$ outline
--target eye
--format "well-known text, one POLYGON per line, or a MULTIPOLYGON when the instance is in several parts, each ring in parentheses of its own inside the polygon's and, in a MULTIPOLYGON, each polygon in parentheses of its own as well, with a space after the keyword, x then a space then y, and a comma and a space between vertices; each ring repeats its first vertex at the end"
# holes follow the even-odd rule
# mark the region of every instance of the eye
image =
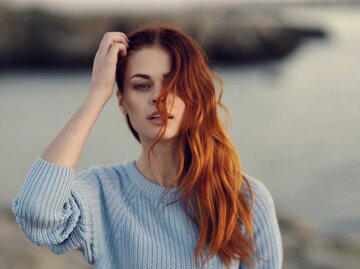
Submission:
POLYGON ((134 88, 137 89, 141 90, 146 89, 151 87, 152 86, 146 83, 138 83, 140 84, 136 84, 135 83, 134 88))

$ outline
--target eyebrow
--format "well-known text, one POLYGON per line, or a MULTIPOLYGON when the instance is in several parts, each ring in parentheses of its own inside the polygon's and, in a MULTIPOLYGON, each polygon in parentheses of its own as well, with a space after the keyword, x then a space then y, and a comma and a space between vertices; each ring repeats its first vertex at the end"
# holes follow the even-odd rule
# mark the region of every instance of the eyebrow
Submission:
MULTIPOLYGON (((146 74, 136 73, 138 74, 135 74, 128 79, 130 80, 135 77, 137 77, 145 79, 151 79, 151 76, 150 76, 146 74)), ((162 77, 166 78, 168 78, 166 77, 170 74, 168 73, 162 75, 164 76, 162 77)))

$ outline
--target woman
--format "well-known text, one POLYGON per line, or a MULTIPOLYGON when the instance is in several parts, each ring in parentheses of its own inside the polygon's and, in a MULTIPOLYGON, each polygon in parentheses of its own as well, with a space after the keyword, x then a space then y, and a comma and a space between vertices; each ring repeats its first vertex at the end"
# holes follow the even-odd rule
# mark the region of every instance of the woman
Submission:
POLYGON ((219 119, 217 109, 221 96, 217 100, 213 78, 217 78, 207 67, 205 55, 195 41, 182 31, 170 26, 156 25, 137 30, 128 36, 120 32, 109 32, 104 35, 94 60, 90 91, 82 104, 62 130, 36 161, 27 175, 23 188, 13 204, 13 210, 19 224, 29 238, 38 245, 47 245, 57 254, 80 248, 88 262, 100 268, 282 268, 282 250, 281 239, 272 198, 266 188, 257 180, 243 174, 237 152, 226 133, 219 119), (75 169, 80 153, 92 127, 104 106, 112 95, 116 79, 118 89, 117 94, 119 107, 126 118, 131 131, 143 149, 138 159, 115 165, 96 167, 75 174, 75 169))

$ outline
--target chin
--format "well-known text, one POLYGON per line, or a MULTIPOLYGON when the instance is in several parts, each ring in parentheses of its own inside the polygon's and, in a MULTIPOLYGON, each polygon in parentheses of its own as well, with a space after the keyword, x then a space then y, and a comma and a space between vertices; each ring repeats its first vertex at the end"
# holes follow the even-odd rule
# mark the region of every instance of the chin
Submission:
MULTIPOLYGON (((177 137, 177 135, 173 133, 169 133, 167 131, 158 143, 169 142, 175 140, 177 137)), ((140 139, 143 141, 146 140, 153 141, 154 141, 157 136, 157 133, 153 134, 155 135, 151 135, 147 134, 146 136, 141 136, 145 139, 143 140, 144 139, 140 139)))

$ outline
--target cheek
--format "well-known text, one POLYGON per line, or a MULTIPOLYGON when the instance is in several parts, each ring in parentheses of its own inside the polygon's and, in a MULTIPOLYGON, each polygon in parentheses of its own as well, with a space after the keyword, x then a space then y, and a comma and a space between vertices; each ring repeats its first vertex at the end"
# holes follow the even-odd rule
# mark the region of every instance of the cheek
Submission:
POLYGON ((132 108, 136 107, 136 103, 135 105, 134 102, 131 100, 126 100, 126 106, 128 111, 131 112, 135 109, 132 108))
POLYGON ((148 113, 148 111, 146 111, 146 105, 145 103, 146 101, 143 95, 137 95, 133 93, 134 94, 128 94, 128 96, 126 96, 126 104, 127 110, 129 114, 130 118, 134 119, 139 118, 143 118, 146 113, 148 113))
POLYGON ((183 115, 185 110, 185 104, 182 99, 181 100, 178 96, 176 100, 175 99, 176 103, 176 108, 179 114, 183 115))
POLYGON ((130 91, 127 91, 125 95, 125 100, 126 106, 129 112, 134 110, 134 108, 138 107, 139 99, 139 98, 133 95, 135 94, 130 91))

